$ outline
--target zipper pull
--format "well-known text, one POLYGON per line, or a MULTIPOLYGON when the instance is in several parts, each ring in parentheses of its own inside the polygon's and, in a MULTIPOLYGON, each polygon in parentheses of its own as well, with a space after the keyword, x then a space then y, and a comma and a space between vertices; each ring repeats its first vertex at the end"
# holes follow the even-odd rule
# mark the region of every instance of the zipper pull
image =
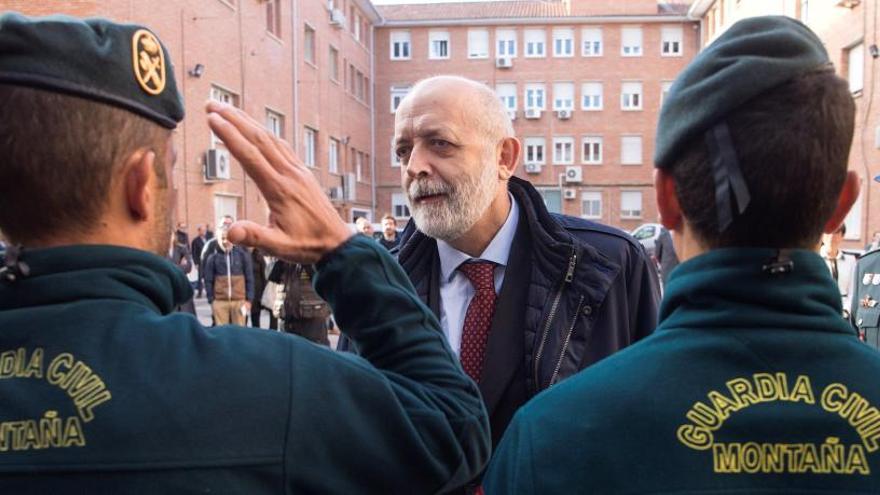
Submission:
POLYGON ((577 260, 576 254, 573 249, 570 257, 569 262, 568 270, 565 277, 565 282, 568 283, 572 282, 577 260))

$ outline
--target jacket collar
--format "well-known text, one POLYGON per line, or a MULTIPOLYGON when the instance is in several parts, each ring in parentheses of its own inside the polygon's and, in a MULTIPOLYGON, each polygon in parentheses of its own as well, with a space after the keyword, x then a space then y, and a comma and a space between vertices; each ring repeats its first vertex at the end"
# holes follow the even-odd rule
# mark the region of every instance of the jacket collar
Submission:
POLYGON ((660 330, 678 328, 708 329, 723 328, 786 329, 847 333, 854 333, 842 316, 842 305, 839 291, 821 257, 814 252, 803 250, 793 250, 787 253, 793 265, 791 272, 771 275, 762 268, 776 259, 778 250, 758 248, 730 248, 715 250, 692 259, 678 266, 670 275, 660 313, 660 330))
POLYGON ((192 297, 192 289, 182 271, 166 259, 144 251, 123 247, 103 245, 78 245, 22 251, 21 258, 30 268, 29 275, 15 282, 0 282, 0 310, 68 303, 91 299, 104 299, 127 300, 142 304, 162 314, 169 314, 180 304, 192 297))

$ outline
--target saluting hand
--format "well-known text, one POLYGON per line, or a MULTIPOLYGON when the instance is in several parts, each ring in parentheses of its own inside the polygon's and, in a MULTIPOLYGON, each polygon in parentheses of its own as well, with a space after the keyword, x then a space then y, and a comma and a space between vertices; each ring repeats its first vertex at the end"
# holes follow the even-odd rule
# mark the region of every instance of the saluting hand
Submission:
POLYGON ((333 250, 353 235, 341 219, 313 174, 301 161, 286 142, 272 135, 257 122, 240 109, 217 102, 209 102, 206 108, 210 128, 225 144, 231 153, 241 164, 244 170, 254 181, 266 199, 270 212, 268 226, 262 226, 250 221, 240 221, 233 224, 228 233, 229 239, 234 243, 263 249, 276 256, 291 261, 303 263, 316 263, 325 254, 333 250))

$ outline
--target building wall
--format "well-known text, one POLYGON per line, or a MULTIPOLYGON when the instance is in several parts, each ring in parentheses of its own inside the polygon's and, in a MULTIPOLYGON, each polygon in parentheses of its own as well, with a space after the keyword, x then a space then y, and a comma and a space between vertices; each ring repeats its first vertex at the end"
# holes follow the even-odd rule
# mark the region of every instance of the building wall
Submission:
POLYGON ((391 88, 410 86, 419 79, 438 74, 458 74, 483 82, 494 88, 501 83, 516 83, 517 107, 514 125, 517 137, 525 142, 525 138, 544 137, 545 157, 540 173, 526 173, 523 160, 517 170, 517 175, 530 181, 541 190, 559 196, 560 174, 565 174, 568 167, 580 167, 583 178, 582 183, 564 183, 564 190, 574 191, 575 199, 562 199, 562 213, 578 216, 584 215, 581 199, 583 191, 597 191, 602 193, 602 211, 598 221, 630 230, 642 223, 655 221, 657 216, 652 183, 654 137, 661 100, 661 89, 664 82, 671 82, 693 56, 698 43, 695 23, 661 22, 584 24, 520 25, 499 24, 488 26, 490 37, 489 58, 468 59, 468 27, 382 27, 377 30, 376 45, 377 74, 376 91, 377 175, 378 209, 391 211, 390 196, 400 190, 400 168, 393 165, 392 143, 394 117, 391 106, 391 88), (511 68, 496 68, 495 28, 514 28, 517 33, 517 55, 511 68), (554 82, 574 82, 574 109, 570 119, 562 120, 552 111, 554 82), (538 119, 525 119, 525 84, 545 83, 545 110, 538 119), (553 27, 570 27, 574 29, 574 56, 569 58, 553 57, 553 27), (603 54, 598 57, 581 56, 582 27, 601 27, 603 35, 603 54), (683 35, 681 56, 661 56, 661 29, 665 26, 680 26, 683 35), (637 57, 621 56, 621 28, 625 27, 642 27, 642 55, 637 57), (601 111, 582 111, 582 83, 595 81, 603 83, 603 106, 601 111), (450 58, 443 60, 429 59, 429 33, 433 30, 448 31, 450 36, 450 58), (525 58, 524 29, 543 29, 545 33, 545 58, 525 58), (642 109, 635 111, 621 110, 621 88, 624 81, 642 83, 642 109), (641 164, 621 165, 621 136, 642 136, 641 164), (390 35, 398 31, 409 31, 411 41, 411 60, 390 60, 390 35), (603 140, 602 164, 583 165, 581 143, 584 136, 601 136, 603 140), (565 165, 553 161, 553 137, 572 137, 576 143, 573 164, 565 165), (637 218, 621 218, 620 191, 638 191, 642 193, 642 212, 637 218))
POLYGON ((833 2, 825 2, 813 0, 717 0, 703 3, 704 13, 700 11, 703 44, 711 43, 721 32, 740 19, 760 15, 787 15, 805 22, 822 39, 839 76, 862 88, 853 92, 856 109, 856 125, 849 160, 849 169, 857 172, 863 180, 860 199, 846 220, 847 228, 845 248, 862 248, 869 242, 873 233, 880 230, 880 215, 876 214, 880 204, 880 185, 871 179, 880 173, 880 117, 876 110, 879 85, 877 59, 870 54, 870 46, 877 44, 877 1, 867 1, 833 2), (850 78, 850 50, 860 44, 862 48, 861 63, 863 67, 862 77, 855 81, 850 78))

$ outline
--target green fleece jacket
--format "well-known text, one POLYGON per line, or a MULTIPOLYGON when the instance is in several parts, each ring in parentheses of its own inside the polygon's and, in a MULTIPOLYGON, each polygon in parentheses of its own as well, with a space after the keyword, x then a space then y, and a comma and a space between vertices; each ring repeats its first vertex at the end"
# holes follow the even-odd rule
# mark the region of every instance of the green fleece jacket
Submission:
POLYGON ((341 493, 435 493, 462 485, 477 475, 488 460, 490 446, 487 417, 476 385, 464 375, 430 311, 418 300, 405 274, 383 248, 369 239, 354 238, 326 257, 320 265, 315 289, 333 308, 338 325, 358 344, 361 355, 339 354, 289 334, 236 327, 204 328, 193 316, 171 311, 192 294, 186 279, 172 263, 144 252, 111 246, 80 246, 24 251, 21 259, 30 266, 30 276, 0 286, 0 493, 341 493))
POLYGON ((655 494, 880 493, 880 386, 880 353, 861 343, 841 314, 841 298, 825 264, 815 252, 795 251, 791 253, 792 272, 773 275, 764 270, 776 254, 770 249, 726 249, 711 252, 688 261, 672 272, 661 309, 661 322, 656 332, 650 337, 606 359, 547 391, 521 409, 506 433, 484 479, 487 494, 655 494))

